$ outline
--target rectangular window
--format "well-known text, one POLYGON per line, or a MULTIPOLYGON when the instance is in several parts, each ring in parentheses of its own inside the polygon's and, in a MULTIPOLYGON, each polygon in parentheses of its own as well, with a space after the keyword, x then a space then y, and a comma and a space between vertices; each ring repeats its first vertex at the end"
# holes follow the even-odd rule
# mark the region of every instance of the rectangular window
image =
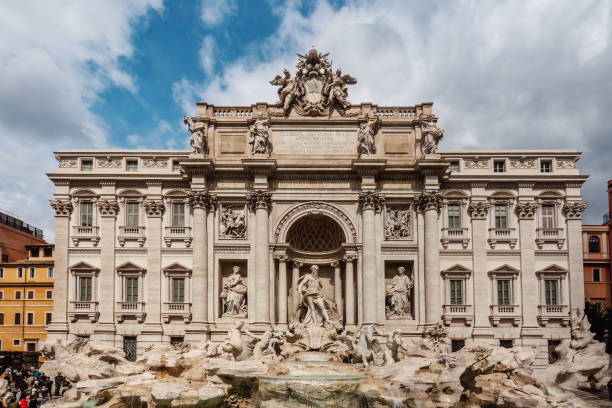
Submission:
POLYGON ((495 204, 495 228, 507 228, 508 226, 508 206, 505 204, 495 204))
POLYGON ((84 302, 90 302, 92 298, 92 277, 86 277, 79 277, 79 301, 84 302))
POLYGON ((21 313, 17 312, 15 313, 14 314, 14 325, 21 325, 21 313))
POLYGON ((593 274, 593 281, 596 282, 600 282, 600 270, 599 268, 595 268, 592 270, 593 274))
POLYGON ((32 312, 27 312, 27 317, 26 324, 29 325, 34 325, 34 313, 32 312))
POLYGON ((30 254, 31 258, 38 258, 39 256, 39 248, 31 248, 30 250, 30 254))
POLYGON ((494 172, 497 173, 505 172, 505 161, 503 160, 495 160, 494 163, 494 172))
POLYGON ((127 160, 126 163, 126 171, 132 171, 134 172, 138 170, 138 161, 136 160, 127 160))
POLYGON ((185 278, 172 278, 172 297, 171 301, 175 303, 185 303, 185 278))
POLYGON ((513 347, 513 340, 508 340, 500 339, 500 347, 507 348, 509 349, 513 347))
POLYGON ((170 338, 170 342, 172 346, 176 346, 182 344, 184 341, 184 337, 182 336, 173 336, 170 338))
POLYGON ((126 294, 125 301, 130 302, 137 302, 138 300, 138 277, 126 277, 125 281, 126 289, 126 294))
POLYGON ((0 291, 0 300, 4 299, 3 298, 4 291, 2 291, 4 290, 0 291))
POLYGON ((463 280, 450 280, 450 305, 464 305, 463 292, 463 280))
POLYGON ((93 224, 93 203, 91 202, 81 202, 80 205, 80 226, 92 226, 93 224))
POLYGON ((4 325, 4 313, 0 313, 0 325, 4 325))
POLYGON ((47 271, 49 273, 47 274, 49 279, 52 279, 53 277, 54 270, 53 267, 49 267, 47 271))
POLYGON ((46 299, 50 300, 53 299, 53 291, 51 290, 47 290, 46 293, 46 299))
POLYGON ((139 227, 139 202, 128 202, 126 205, 126 227, 139 227))
POLYGON ((0 278, 2 278, 3 280, 4 276, 4 269, 2 268, 0 268, 0 278))
POLYGON ((21 298, 22 293, 19 289, 18 291, 15 291, 15 298, 16 300, 20 300, 21 298))
POLYGON ((452 352, 456 352, 464 348, 465 344, 465 340, 461 339, 454 339, 452 340, 451 341, 451 350, 452 352))
POLYGON ((51 324, 52 320, 52 313, 50 312, 46 312, 45 315, 45 324, 47 325, 51 324))
POLYGON ((93 169, 93 160, 82 160, 81 163, 81 169, 84 171, 92 171, 93 169))
POLYGON ((176 227, 180 227, 185 226, 185 207, 184 203, 173 203, 172 206, 172 226, 176 227))
POLYGON ((555 228, 554 205, 543 205, 541 209, 542 209, 542 227, 546 229, 550 229, 555 228))
POLYGON ((34 299, 34 291, 30 290, 28 291, 27 292, 27 299, 31 300, 34 299))
POLYGON ((450 171, 453 172, 459 172, 459 162, 457 161, 452 161, 449 166, 450 171))
POLYGON ((545 299, 546 305, 559 305, 559 300, 558 296, 559 292, 559 280, 545 280, 545 299))
POLYGON ((511 289, 510 280, 505 279, 497 281, 498 300, 498 305, 511 305, 511 289))
POLYGON ((23 279, 23 268, 19 267, 18 269, 17 267, 17 279, 23 279))
POLYGON ((29 268, 29 278, 35 278, 35 268, 29 268))
POLYGON ((172 167, 173 171, 180 171, 180 162, 178 161, 173 161, 173 165, 172 167))
POLYGON ((136 361, 137 357, 137 337, 133 336, 125 336, 123 339, 124 345, 123 343, 126 359, 129 361, 136 361))
POLYGON ((26 351, 29 352, 35 352, 36 350, 36 343, 32 342, 28 342, 27 344, 26 342, 26 351))
POLYGON ((46 257, 48 258, 53 256, 53 253, 52 248, 44 248, 44 257, 46 257))
POLYGON ((548 173, 552 172, 552 162, 549 160, 542 160, 540 163, 540 172, 544 173, 548 173))
POLYGON ((448 228, 453 229, 457 229, 461 228, 461 204, 448 204, 448 228))
POLYGON ((13 346, 20 346, 21 342, 20 339, 13 339, 13 346))

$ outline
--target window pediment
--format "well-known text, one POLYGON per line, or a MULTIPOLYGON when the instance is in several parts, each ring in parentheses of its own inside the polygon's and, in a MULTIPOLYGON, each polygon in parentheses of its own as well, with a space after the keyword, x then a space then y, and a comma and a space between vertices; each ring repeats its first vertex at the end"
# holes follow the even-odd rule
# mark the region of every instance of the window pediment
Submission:
POLYGON ((177 275, 190 276, 192 271, 184 266, 176 262, 162 269, 163 272, 165 276, 171 275, 177 275))
POLYGON ((544 277, 563 276, 567 274, 568 270, 558 265, 554 264, 551 265, 538 271, 536 271, 536 275, 539 277, 544 277))
POLYGON ((144 274, 146 271, 146 269, 132 263, 128 261, 115 268, 118 273, 121 274, 131 273, 138 274, 144 274))
POLYGON ((81 261, 69 267, 69 269, 73 275, 78 274, 95 274, 97 275, 99 273, 100 269, 89 264, 83 261, 81 261))
POLYGON ((488 272, 489 275, 495 276, 500 275, 511 276, 515 276, 520 274, 519 270, 507 264, 498 267, 488 272))
POLYGON ((455 265, 440 272, 444 276, 462 276, 466 277, 471 275, 472 271, 472 270, 464 266, 459 264, 455 264, 455 265))

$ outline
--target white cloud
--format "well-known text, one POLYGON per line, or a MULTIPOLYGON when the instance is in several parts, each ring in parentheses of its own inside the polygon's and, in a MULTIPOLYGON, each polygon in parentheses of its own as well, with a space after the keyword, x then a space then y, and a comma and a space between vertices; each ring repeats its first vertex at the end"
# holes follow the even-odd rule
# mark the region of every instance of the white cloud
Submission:
POLYGON ((203 38, 202 45, 199 51, 200 65, 208 77, 213 73, 215 65, 215 59, 216 45, 214 37, 212 35, 208 35, 203 38))
POLYGON ((162 11, 162 0, 90 2, 77 1, 25 1, 0 3, 0 79, 0 142, 3 147, 0 151, 0 206, 20 216, 29 223, 44 228, 47 239, 53 240, 53 215, 47 201, 54 191, 44 172, 54 170, 56 163, 51 152, 57 148, 103 147, 108 144, 106 126, 90 109, 102 91, 109 86, 123 87, 131 92, 138 92, 137 82, 119 67, 118 58, 131 58, 133 51, 130 39, 133 25, 150 10, 162 11))
POLYGON ((235 13, 237 9, 237 5, 235 0, 202 0, 201 19, 206 25, 211 26, 219 25, 223 20, 226 17, 235 13))
POLYGON ((360 80, 349 92, 351 102, 372 101, 381 105, 410 105, 425 101, 434 101, 434 109, 447 133, 441 148, 567 148, 585 151, 579 167, 592 177, 583 190, 586 199, 591 201, 588 221, 598 223, 605 208, 605 179, 611 177, 609 159, 611 153, 607 120, 612 102, 612 83, 608 80, 612 67, 612 53, 610 48, 612 4, 608 2, 588 1, 549 1, 533 2, 447 2, 443 3, 394 1, 355 2, 334 11, 326 2, 319 2, 309 16, 302 16, 291 3, 284 7, 279 28, 269 38, 252 45, 253 54, 226 65, 221 73, 203 83, 193 83, 184 79, 174 84, 174 97, 186 112, 193 109, 193 101, 197 99, 216 104, 250 104, 260 100, 276 101, 275 89, 267 82, 286 67, 293 69, 296 51, 305 52, 314 43, 320 51, 329 51, 334 64, 360 80), (254 55, 266 55, 264 62, 254 55))

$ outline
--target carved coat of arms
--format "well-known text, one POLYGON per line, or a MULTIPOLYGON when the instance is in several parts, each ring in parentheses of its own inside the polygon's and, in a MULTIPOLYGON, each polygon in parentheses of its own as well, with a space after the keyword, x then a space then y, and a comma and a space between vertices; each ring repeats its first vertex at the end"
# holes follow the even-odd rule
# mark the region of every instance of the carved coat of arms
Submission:
POLYGON ((332 70, 331 64, 328 60, 328 53, 321 54, 314 47, 304 55, 298 54, 297 70, 295 76, 291 76, 288 70, 284 70, 283 75, 277 75, 270 83, 278 87, 279 102, 276 104, 281 107, 287 116, 293 108, 299 115, 331 115, 334 109, 344 116, 349 106, 347 85, 357 84, 357 80, 349 75, 342 75, 341 69, 337 69, 335 74, 332 70))

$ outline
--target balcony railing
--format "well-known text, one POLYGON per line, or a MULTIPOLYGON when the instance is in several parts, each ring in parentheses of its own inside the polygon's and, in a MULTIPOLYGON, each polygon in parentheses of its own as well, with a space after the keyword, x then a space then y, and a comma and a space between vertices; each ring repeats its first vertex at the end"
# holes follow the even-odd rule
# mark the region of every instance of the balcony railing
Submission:
POLYGON ((497 326, 502 319, 507 319, 512 320, 512 323, 517 327, 521 320, 521 310, 520 305, 490 305, 490 319, 493 325, 497 326))
POLYGON ((537 237, 545 239, 550 238, 555 239, 560 237, 562 233, 563 229, 561 228, 537 228, 537 237))
POLYGON ((99 233, 99 226, 73 226, 72 239, 74 245, 78 246, 80 241, 85 240, 89 240, 93 242, 94 246, 96 246, 100 240, 99 233))
POLYGON ((177 317, 181 318, 186 322, 191 321, 191 303, 179 302, 164 302, 162 312, 162 316, 165 322, 168 323, 172 317, 177 317))
POLYGON ((566 326, 570 320, 570 314, 569 305, 538 305, 538 320, 541 325, 544 326, 551 320, 555 320, 560 322, 562 326, 566 326))
POLYGON ((441 242, 445 250, 450 242, 461 242, 464 249, 466 248, 469 242, 468 229, 466 228, 442 228, 442 235, 441 242))
POLYGON ((144 245, 146 239, 145 236, 145 227, 141 226, 119 226, 119 232, 118 239, 120 246, 124 246, 127 240, 134 240, 138 242, 141 247, 144 245))
POLYGON ((497 243, 507 243, 511 246, 509 247, 513 249, 517 241, 516 228, 489 228, 489 237, 488 241, 492 249, 494 249, 497 243))
POLYGON ((191 227, 187 226, 165 226, 164 240, 168 248, 172 245, 172 241, 184 241, 187 247, 191 246, 192 238, 191 231, 191 227))
POLYGON ((145 305, 144 302, 117 302, 117 309, 115 314, 119 322, 122 322, 126 316, 135 316, 139 322, 143 322, 146 315, 144 308, 145 305))
POLYGON ((450 325, 453 320, 462 320, 466 326, 470 326, 473 320, 472 305, 443 305, 443 320, 446 325, 450 325))
POLYGON ((99 314, 97 301, 70 301, 70 307, 69 305, 68 315, 73 322, 77 320, 79 316, 86 316, 93 322, 97 321, 99 314))

